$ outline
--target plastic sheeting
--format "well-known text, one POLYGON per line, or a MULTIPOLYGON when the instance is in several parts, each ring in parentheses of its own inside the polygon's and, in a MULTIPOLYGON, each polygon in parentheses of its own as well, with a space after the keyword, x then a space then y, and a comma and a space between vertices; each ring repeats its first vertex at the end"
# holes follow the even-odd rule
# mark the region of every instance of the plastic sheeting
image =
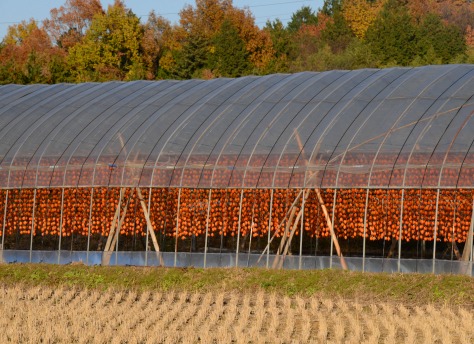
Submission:
POLYGON ((288 75, 251 76, 234 79, 171 81, 147 81, 18 86, 12 85, 0 86, 0 188, 82 187, 113 186, 228 188, 472 188, 474 184, 474 65, 446 65, 414 68, 368 69, 349 71, 310 72, 288 75))

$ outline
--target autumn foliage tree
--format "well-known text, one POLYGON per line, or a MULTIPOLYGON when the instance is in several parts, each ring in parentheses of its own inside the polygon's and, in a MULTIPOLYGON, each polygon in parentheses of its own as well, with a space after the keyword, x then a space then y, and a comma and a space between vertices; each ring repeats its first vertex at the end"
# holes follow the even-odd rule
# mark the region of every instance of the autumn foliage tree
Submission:
POLYGON ((106 13, 96 15, 85 35, 82 42, 73 46, 69 51, 68 59, 73 77, 78 81, 134 80, 143 78, 145 74, 140 52, 140 43, 143 33, 138 17, 125 7, 122 1, 116 0, 114 4, 108 7, 106 13))
POLYGON ((413 66, 442 63, 474 63, 474 3, 462 0, 324 0, 322 8, 315 11, 306 5, 295 12, 286 26, 279 18, 259 28, 249 8, 238 8, 229 0, 195 0, 194 5, 187 5, 180 11, 178 23, 173 24, 152 11, 143 23, 121 0, 117 0, 104 11, 99 0, 65 0, 64 5, 50 10, 50 17, 40 23, 31 20, 10 26, 0 45, 0 83, 48 83, 148 79, 174 79, 236 77, 252 74, 263 74, 311 70, 348 69, 396 66, 413 66))

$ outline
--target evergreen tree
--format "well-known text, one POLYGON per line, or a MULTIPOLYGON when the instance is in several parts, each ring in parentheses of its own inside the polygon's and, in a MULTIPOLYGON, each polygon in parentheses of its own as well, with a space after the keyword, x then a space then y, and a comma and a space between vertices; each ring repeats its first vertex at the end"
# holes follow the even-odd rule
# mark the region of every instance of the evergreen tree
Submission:
POLYGON ((297 31, 304 25, 317 25, 318 21, 317 15, 315 14, 309 6, 303 6, 302 8, 293 13, 290 21, 287 26, 288 31, 293 32, 297 31))
POLYGON ((213 57, 215 69, 217 70, 218 75, 226 77, 238 77, 247 74, 249 69, 248 54, 244 41, 240 37, 236 28, 230 21, 226 20, 222 25, 219 33, 215 36, 213 41, 214 45, 214 52, 213 57))

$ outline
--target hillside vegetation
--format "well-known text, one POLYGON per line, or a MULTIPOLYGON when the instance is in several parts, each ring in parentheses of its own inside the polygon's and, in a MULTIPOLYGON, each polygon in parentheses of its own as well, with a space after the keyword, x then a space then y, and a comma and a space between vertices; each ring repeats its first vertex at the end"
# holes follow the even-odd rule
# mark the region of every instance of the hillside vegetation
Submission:
POLYGON ((474 63, 474 3, 468 0, 325 0, 322 7, 316 11, 307 6, 295 12, 286 26, 278 18, 259 28, 249 8, 238 8, 229 0, 196 0, 194 5, 187 5, 180 11, 178 23, 173 24, 157 13, 151 12, 145 23, 119 0, 105 10, 99 0, 66 0, 63 6, 51 9, 50 17, 41 22, 26 21, 10 26, 0 45, 0 84, 15 83, 23 84, 148 79, 176 79, 230 77, 249 75, 263 75, 271 73, 400 66, 416 66, 429 64, 474 63))

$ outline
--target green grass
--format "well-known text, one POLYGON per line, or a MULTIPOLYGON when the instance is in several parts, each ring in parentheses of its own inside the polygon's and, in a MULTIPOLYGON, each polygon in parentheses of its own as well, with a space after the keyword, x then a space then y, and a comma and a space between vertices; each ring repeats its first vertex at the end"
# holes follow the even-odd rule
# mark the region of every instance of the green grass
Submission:
POLYGON ((10 286, 14 285, 29 286, 74 286, 82 288, 145 290, 167 291, 172 290, 196 292, 218 291, 255 292, 259 290, 286 295, 323 295, 367 302, 382 301, 395 302, 415 305, 429 303, 460 305, 474 308, 474 279, 467 276, 418 274, 381 274, 339 271, 333 270, 271 270, 255 268, 244 269, 228 268, 213 268, 209 269, 189 268, 103 267, 98 266, 29 264, 0 265, 0 284, 10 286))

